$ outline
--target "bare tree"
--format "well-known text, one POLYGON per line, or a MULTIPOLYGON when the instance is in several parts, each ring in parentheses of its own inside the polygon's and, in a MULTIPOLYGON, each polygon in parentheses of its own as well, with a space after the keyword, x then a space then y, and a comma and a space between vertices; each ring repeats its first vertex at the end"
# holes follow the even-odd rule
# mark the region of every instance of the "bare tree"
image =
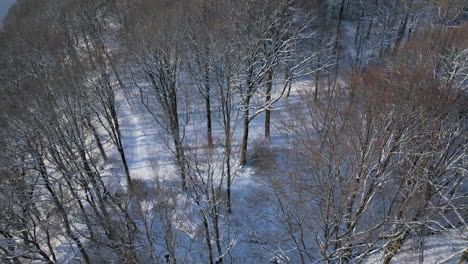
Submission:
MULTIPOLYGON (((293 77, 310 58, 295 63, 290 69, 284 85, 280 92, 273 97, 271 89, 265 95, 270 98, 257 106, 253 106, 252 101, 258 93, 259 89, 266 83, 270 83, 273 81, 267 81, 268 77, 273 77, 274 68, 286 62, 291 59, 290 55, 297 46, 298 42, 305 37, 302 33, 306 26, 294 23, 299 19, 292 11, 293 5, 293 1, 285 0, 269 2, 269 5, 264 5, 260 2, 253 1, 246 4, 245 13, 240 16, 242 27, 236 29, 238 52, 244 55, 241 58, 241 66, 237 85, 242 105, 244 129, 241 146, 240 163, 243 167, 247 161, 247 151, 249 132, 249 125, 252 120, 261 113, 271 110, 273 104, 280 100, 293 77)), ((307 24, 307 19, 301 21, 307 24)))
POLYGON ((210 61, 212 56, 213 33, 215 25, 219 20, 218 15, 219 10, 216 10, 216 4, 211 0, 203 0, 198 5, 195 1, 193 10, 191 9, 192 16, 189 23, 190 29, 189 37, 190 41, 188 46, 191 51, 189 55, 188 68, 205 102, 207 136, 207 148, 213 148, 211 101, 212 78, 210 61))
POLYGON ((160 126, 170 134, 174 143, 176 159, 181 178, 182 188, 186 189, 187 185, 186 160, 183 144, 183 129, 181 128, 179 115, 178 96, 182 55, 182 44, 177 38, 183 33, 182 24, 176 20, 181 15, 177 9, 178 4, 169 4, 168 12, 165 17, 155 11, 159 5, 164 5, 164 0, 153 5, 157 5, 134 15, 139 16, 136 22, 132 26, 132 32, 130 36, 132 45, 129 49, 133 55, 135 60, 135 68, 134 83, 140 88, 141 102, 160 126), (140 80, 146 81, 146 86, 140 85, 140 80), (158 103, 158 107, 153 106, 156 101, 158 103), (153 22, 147 23, 148 20, 153 22))
MULTIPOLYGON (((461 202, 465 195, 460 186, 463 176, 463 158, 466 147, 466 135, 458 118, 460 98, 460 90, 454 86, 446 87, 440 76, 434 78, 434 59, 438 60, 438 55, 430 55, 420 39, 408 48, 414 55, 405 52, 403 57, 398 57, 382 69, 374 67, 361 75, 355 73, 350 81, 351 93, 339 88, 337 96, 315 100, 312 93, 302 93, 303 104, 292 105, 279 130, 290 140, 291 155, 287 158, 290 165, 280 170, 284 178, 274 174, 267 178, 272 187, 272 200, 277 206, 279 220, 284 230, 291 238, 288 242, 298 249, 297 255, 301 262, 313 261, 334 262, 363 262, 369 255, 379 251, 383 252, 383 262, 388 263, 407 239, 425 228, 439 232, 447 231, 447 225, 454 229, 453 221, 461 221, 457 211, 464 207, 461 202), (318 249, 322 256, 314 254, 318 249), (441 214, 441 208, 447 209, 441 214)), ((447 42, 442 38, 440 43, 458 43, 454 33, 452 41, 447 42)), ((437 43, 431 42, 430 47, 437 47, 437 43)))

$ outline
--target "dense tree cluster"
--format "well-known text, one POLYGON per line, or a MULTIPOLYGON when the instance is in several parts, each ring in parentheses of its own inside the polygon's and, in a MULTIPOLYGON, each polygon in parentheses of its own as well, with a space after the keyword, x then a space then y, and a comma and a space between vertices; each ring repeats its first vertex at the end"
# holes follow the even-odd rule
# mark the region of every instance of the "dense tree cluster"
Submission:
POLYGON ((8 264, 35 263, 297 263, 367 263, 377 256, 387 264, 397 255, 405 242, 444 232, 454 232, 467 240, 467 167, 468 46, 467 5, 461 0, 48 0, 16 0, 0 32, 0 262, 8 264), (177 176, 161 175, 148 184, 132 176, 122 123, 122 104, 138 105, 165 134, 167 152, 172 153, 177 176), (258 185, 255 196, 240 205, 234 179, 251 169, 258 185), (204 123, 196 143, 187 132, 193 108, 201 109, 204 123), (262 142, 252 142, 252 125, 262 119, 262 142), (295 89, 296 84, 306 82, 306 88, 295 89), (276 145, 273 135, 282 139, 276 145))

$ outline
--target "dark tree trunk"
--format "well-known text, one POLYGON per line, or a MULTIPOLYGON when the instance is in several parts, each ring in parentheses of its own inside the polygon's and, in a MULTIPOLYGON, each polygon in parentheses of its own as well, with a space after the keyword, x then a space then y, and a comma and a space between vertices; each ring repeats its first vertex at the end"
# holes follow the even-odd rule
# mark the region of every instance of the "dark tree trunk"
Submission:
POLYGON ((104 161, 108 161, 106 160, 108 159, 105 151, 99 136, 95 128, 92 124, 90 119, 88 118, 86 118, 87 126, 91 129, 92 133, 97 145, 101 155, 103 157, 104 161))
POLYGON ((208 250, 209 258, 209 262, 210 264, 214 264, 213 257, 213 250, 211 242, 211 235, 209 227, 209 222, 206 215, 203 211, 200 202, 201 198, 199 194, 197 194, 195 198, 195 201, 198 206, 203 219, 204 230, 205 236, 205 240, 208 250))
MULTIPOLYGON (((316 101, 318 97, 319 84, 320 72, 320 71, 321 70, 315 72, 315 77, 314 75, 315 82, 314 99, 316 101)), ((320 70, 321 65, 321 55, 319 54, 317 58, 317 65, 320 70)))
POLYGON ((179 168, 182 182, 182 188, 185 192, 187 189, 186 171, 185 160, 185 154, 183 149, 183 145, 178 134, 174 134, 173 137, 176 153, 176 161, 178 168, 179 168))
MULTIPOLYGON (((241 149, 240 164, 242 167, 246 165, 247 159, 248 138, 249 134, 249 110, 247 106, 247 108, 244 113, 243 122, 243 126, 244 124, 243 131, 243 136, 242 138, 241 149)), ((249 99, 248 97, 246 105, 244 105, 249 106, 250 97, 249 99)))
POLYGON ((209 148, 213 148, 212 130, 211 108, 211 103, 210 92, 211 88, 210 85, 209 70, 209 66, 205 64, 205 102, 206 112, 207 132, 207 147, 209 148))
POLYGON ((345 7, 346 3, 346 0, 342 0, 340 6, 340 8, 337 20, 336 33, 336 37, 333 51, 335 58, 336 56, 335 70, 335 74, 333 82, 333 88, 331 92, 333 93, 335 89, 339 71, 339 63, 341 54, 340 45, 339 46, 341 35, 341 26, 345 7))
POLYGON ((230 215, 232 213, 231 200, 231 185, 232 181, 231 176, 231 164, 230 166, 232 149, 231 146, 231 126, 230 122, 231 120, 230 111, 229 107, 226 107, 225 114, 225 147, 226 151, 225 155, 226 169, 227 183, 226 181, 227 187, 226 193, 227 197, 227 211, 230 215))
POLYGON ((226 189, 227 201, 227 211, 230 215, 232 213, 231 202, 231 185, 232 181, 231 176, 231 164, 230 166, 232 149, 231 144, 231 96, 230 77, 227 77, 227 81, 228 85, 225 96, 224 93, 221 100, 222 102, 222 107, 224 128, 225 138, 225 149, 226 151, 225 156, 227 183, 226 189))
POLYGON ((113 121, 114 122, 115 130, 117 138, 116 137, 118 151, 121 157, 122 162, 123 164, 128 186, 129 188, 131 185, 131 178, 125 153, 123 145, 119 122, 118 118, 117 113, 114 107, 112 106, 110 110, 113 121))
POLYGON ((205 98, 206 111, 207 127, 207 146, 208 148, 212 148, 213 147, 212 130, 211 110, 211 106, 210 97, 208 94, 205 98))
POLYGON ((119 145, 118 150, 121 157, 121 159, 123 164, 126 177, 127 181, 127 184, 130 188, 131 182, 131 178, 130 174, 126 157, 122 144, 123 143, 119 143, 119 145))
POLYGON ((65 229, 68 236, 73 240, 80 252, 86 264, 92 264, 86 250, 83 245, 81 241, 72 231, 67 212, 63 206, 54 190, 51 186, 49 180, 47 172, 45 170, 46 167, 42 160, 39 157, 38 161, 40 174, 43 180, 44 180, 44 184, 49 193, 52 197, 54 204, 57 208, 59 213, 61 214, 65 229))
POLYGON ((285 80, 288 81, 289 81, 287 89, 286 97, 289 98, 291 92, 292 84, 292 74, 290 69, 287 69, 285 75, 285 80))
POLYGON ((266 91, 266 103, 267 109, 265 112, 265 137, 268 141, 270 138, 270 131, 271 115, 271 111, 269 110, 271 101, 271 96, 273 77, 273 70, 269 70, 267 74, 266 91))
POLYGON ((345 6, 346 2, 346 0, 342 0, 340 6, 340 8, 337 20, 336 35, 335 48, 335 52, 337 52, 339 41, 339 40, 341 33, 341 27, 344 11, 345 6))
POLYGON ((226 141, 226 164, 227 184, 227 211, 230 215, 232 213, 231 200, 231 182, 232 184, 231 173, 230 159, 231 155, 231 144, 230 135, 229 137, 226 141))
MULTIPOLYGON (((223 255, 221 244, 221 240, 219 228, 219 210, 220 209, 216 208, 212 210, 214 211, 213 221, 213 224, 215 236, 215 241, 218 254, 218 259, 216 262, 216 264, 222 264, 223 262, 222 254, 223 255)), ((219 205, 213 204, 213 206, 217 207, 219 205)), ((213 199, 215 199, 215 196, 213 196, 213 199)))
MULTIPOLYGON (((186 180, 187 171, 185 155, 183 147, 183 143, 181 139, 180 133, 179 120, 176 94, 175 93, 170 97, 171 102, 168 106, 168 111, 170 111, 171 118, 170 122, 171 130, 176 151, 176 161, 179 168, 182 182, 182 188, 185 192, 187 189, 187 178, 186 180)), ((174 87, 171 91, 175 91, 174 87)))
POLYGON ((243 135, 241 145, 240 166, 242 167, 246 165, 247 159, 247 155, 248 143, 250 116, 249 117, 250 109, 250 102, 252 95, 253 89, 254 89, 252 81, 253 72, 253 68, 254 67, 250 66, 248 71, 248 75, 246 85, 247 89, 243 103, 244 110, 245 112, 243 118, 243 135))
POLYGON ((406 30, 408 22, 409 16, 409 15, 410 14, 406 13, 405 17, 400 26, 397 36, 394 46, 394 50, 393 50, 395 54, 396 54, 400 45, 400 44, 404 37, 406 30))

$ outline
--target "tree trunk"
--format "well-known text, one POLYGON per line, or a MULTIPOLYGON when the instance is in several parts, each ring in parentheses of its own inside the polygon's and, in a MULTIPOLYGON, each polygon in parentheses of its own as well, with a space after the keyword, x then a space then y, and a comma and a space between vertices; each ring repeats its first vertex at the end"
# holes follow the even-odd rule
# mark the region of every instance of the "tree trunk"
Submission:
POLYGON ((273 71, 274 70, 270 69, 267 74, 266 91, 266 103, 267 109, 265 112, 265 139, 269 140, 270 139, 270 135, 271 111, 269 110, 271 101, 271 96, 273 77, 273 71))
POLYGON ((231 150, 231 146, 230 137, 227 141, 226 139, 226 164, 227 184, 227 211, 230 215, 232 213, 231 200, 231 181, 232 183, 231 174, 231 168, 230 164, 231 150))
POLYGON ((187 189, 186 171, 185 162, 185 154, 183 148, 183 146, 178 133, 173 135, 173 137, 176 153, 176 161, 178 168, 179 168, 182 182, 182 188, 185 192, 187 189))
POLYGON ((231 165, 230 167, 232 149, 231 144, 232 135, 231 132, 231 97, 230 76, 227 80, 228 85, 225 96, 222 96, 222 107, 224 127, 225 139, 225 147, 226 151, 225 156, 226 167, 227 183, 227 210, 228 214, 232 214, 231 199, 231 185, 232 181, 231 176, 231 165))
POLYGON ((110 110, 111 110, 111 115, 114 123, 117 139, 116 137, 117 143, 117 147, 123 164, 128 186, 129 188, 131 184, 131 178, 125 153, 123 145, 121 133, 120 129, 120 125, 118 120, 117 113, 114 107, 112 106, 110 110))
POLYGON ((291 92, 292 84, 292 74, 290 69, 287 69, 285 75, 285 80, 288 81, 289 81, 286 95, 286 98, 289 98, 291 92))
POLYGON ((118 149, 119 155, 120 153, 121 159, 123 164, 126 177, 127 181, 127 184, 129 188, 131 184, 131 179, 130 174, 126 157, 122 144, 123 143, 119 143, 118 149))
POLYGON ((87 126, 91 129, 92 133, 97 145, 101 155, 103 157, 104 161, 108 161, 106 160, 108 159, 99 136, 95 128, 92 124, 90 119, 88 118, 86 118, 87 126))
POLYGON ((208 148, 212 148, 213 147, 212 130, 211 110, 210 96, 208 94, 205 98, 206 111, 207 127, 207 146, 208 148))
POLYGON ((364 10, 361 11, 361 16, 359 17, 357 22, 356 25, 356 31, 354 39, 354 43, 357 48, 360 33, 361 27, 361 18, 364 17, 364 10))
POLYGON ((340 5, 340 9, 339 11, 337 24, 336 31, 335 49, 336 54, 337 53, 338 43, 339 45, 339 40, 341 33, 341 27, 344 11, 345 6, 346 2, 346 0, 342 0, 340 5))
POLYGON ((183 143, 181 139, 180 134, 179 119, 177 109, 177 99, 175 95, 171 96, 172 104, 168 106, 170 113, 171 117, 170 121, 171 132, 173 139, 176 152, 176 163, 179 168, 182 182, 182 188, 185 192, 187 189, 187 181, 186 177, 187 173, 185 155, 183 147, 183 143))
MULTIPOLYGON (((218 258, 216 262, 216 264, 222 264, 223 262, 223 257, 222 259, 223 254, 221 244, 221 240, 219 228, 219 211, 216 207, 214 210, 213 208, 214 213, 213 220, 213 224, 215 236, 215 241, 218 253, 218 258)), ((213 206, 218 206, 214 204, 213 204, 213 206)), ((212 198, 215 199, 215 197, 212 198)))
POLYGON ((68 215, 66 211, 52 187, 50 185, 47 173, 45 170, 46 166, 40 158, 38 159, 40 174, 44 181, 44 185, 52 197, 54 204, 57 208, 61 215, 67 235, 73 240, 80 252, 86 264, 92 264, 86 250, 83 245, 79 238, 73 233, 68 217, 68 215))
MULTIPOLYGON (((315 73, 314 80, 315 78, 315 83, 314 98, 315 102, 317 100, 318 96, 319 85, 320 71, 316 71, 315 73)), ((319 54, 317 58, 317 67, 320 68, 321 66, 321 62, 320 64, 321 59, 321 55, 319 54)))
POLYGON ((334 52, 334 56, 336 56, 335 73, 333 85, 332 93, 335 91, 337 78, 338 78, 339 69, 340 53, 341 55, 340 47, 339 43, 340 43, 341 30, 341 26, 343 17, 346 0, 342 0, 341 2, 336 29, 336 36, 335 43, 333 51, 334 52))
MULTIPOLYGON (((249 104, 248 102, 244 105, 248 107, 247 108, 245 111, 245 113, 243 119, 243 126, 244 124, 243 130, 243 134, 241 146, 241 153, 240 162, 240 166, 245 166, 247 161, 247 150, 248 146, 249 126, 249 110, 248 108, 249 104)), ((250 101, 250 98, 248 98, 247 101, 250 101)))
POLYGON ((394 46, 394 53, 396 54, 400 45, 401 42, 405 34, 408 22, 409 16, 409 15, 410 14, 406 13, 405 17, 400 26, 396 40, 394 46))
POLYGON ((200 201, 200 194, 197 194, 195 200, 195 201, 199 208, 201 214, 203 218, 204 231, 205 235, 205 240, 208 250, 209 258, 209 262, 210 264, 214 264, 213 259, 213 250, 211 242, 211 235, 209 227, 209 222, 205 213, 202 208, 200 201))
POLYGON ((404 231, 404 233, 400 235, 401 236, 397 239, 388 243, 385 247, 385 250, 386 252, 384 256, 384 260, 383 260, 382 264, 389 264, 393 257, 394 257, 401 247, 406 239, 408 235, 406 231, 404 231))
POLYGON ((208 65, 205 65, 205 101, 206 111, 207 131, 207 145, 208 149, 213 147, 212 130, 211 109, 210 90, 211 90, 209 76, 209 69, 208 65))

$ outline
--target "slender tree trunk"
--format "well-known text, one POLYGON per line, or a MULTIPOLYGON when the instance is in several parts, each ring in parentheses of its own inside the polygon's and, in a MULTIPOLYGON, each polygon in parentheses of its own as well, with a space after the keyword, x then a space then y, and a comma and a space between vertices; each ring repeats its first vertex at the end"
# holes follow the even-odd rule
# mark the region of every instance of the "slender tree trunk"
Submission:
POLYGON ((227 187, 227 210, 228 214, 232 214, 231 199, 231 185, 232 181, 231 176, 231 164, 230 166, 232 149, 231 142, 232 137, 231 126, 231 89, 230 84, 231 82, 229 76, 227 80, 228 85, 227 86, 226 95, 222 97, 222 106, 224 122, 225 142, 225 147, 226 151, 225 155, 226 169, 227 183, 226 181, 227 187))
POLYGON ((127 181, 127 186, 128 184, 129 188, 132 182, 131 178, 127 161, 124 149, 122 143, 120 142, 118 147, 118 151, 121 157, 122 162, 123 164, 126 177, 127 181))
POLYGON ((209 148, 213 148, 212 130, 211 108, 211 104, 210 91, 211 89, 210 84, 209 71, 209 67, 207 63, 205 66, 205 102, 206 112, 207 132, 207 147, 209 148))
POLYGON ((231 200, 231 185, 232 181, 231 176, 231 168, 230 163, 231 151, 231 147, 230 136, 229 139, 226 140, 226 164, 227 184, 227 211, 230 215, 232 213, 231 200))
POLYGON ((209 263, 211 264, 215 263, 213 261, 213 251, 211 243, 210 232, 208 224, 208 221, 205 216, 203 222, 204 222, 205 234, 206 243, 208 248, 209 256, 209 263))
POLYGON ((182 188, 185 192, 187 189, 186 168, 185 163, 185 154, 183 149, 183 145, 180 139, 178 133, 177 135, 173 135, 173 139, 175 147, 176 153, 176 160, 178 168, 179 168, 182 182, 182 188))
POLYGON ((170 264, 176 264, 176 256, 175 249, 176 247, 174 231, 173 226, 173 219, 171 214, 170 213, 170 209, 166 207, 163 212, 164 216, 164 229, 166 234, 164 238, 167 251, 169 252, 168 256, 165 257, 167 263, 170 264))
POLYGON ((354 39, 354 43, 357 48, 360 33, 361 27, 361 19, 364 15, 364 10, 361 11, 361 18, 360 16, 356 24, 356 31, 354 39))
POLYGON ((243 130, 243 136, 241 145, 240 166, 243 167, 246 165, 247 160, 248 138, 249 134, 249 130, 250 116, 249 117, 250 109, 250 101, 253 95, 255 89, 255 85, 252 81, 253 75, 253 64, 249 63, 249 67, 247 72, 246 85, 247 90, 243 98, 243 103, 244 111, 243 121, 244 125, 243 130))
POLYGON ((92 124, 90 119, 88 118, 86 118, 86 122, 88 127, 91 129, 92 133, 97 145, 101 155, 103 157, 104 161, 107 161, 108 158, 104 149, 102 143, 98 134, 95 127, 92 124))
POLYGON ((374 20, 373 18, 369 23, 367 30, 366 36, 366 40, 369 40, 370 38, 371 33, 372 31, 374 20))
MULTIPOLYGON (((222 254, 223 255, 221 244, 221 240, 219 228, 219 214, 218 209, 214 209, 213 223, 215 236, 215 241, 218 253, 218 259, 216 262, 216 264, 222 264, 223 262, 222 254)), ((214 204, 213 206, 218 206, 214 204)))
POLYGON ((212 148, 213 147, 212 130, 211 110, 211 106, 210 97, 208 94, 205 98, 206 113, 207 125, 207 146, 208 148, 212 148))
POLYGON ((243 131, 243 136, 242 138, 241 149, 240 164, 242 167, 246 165, 247 159, 248 138, 249 134, 249 105, 250 97, 248 97, 245 104, 246 108, 243 119, 243 126, 244 124, 243 131))
POLYGON ((342 0, 340 5, 340 9, 339 11, 337 24, 336 31, 335 49, 336 54, 337 52, 339 42, 339 40, 341 33, 341 27, 344 11, 345 6, 346 2, 346 0, 342 0))
POLYGON ((359 18, 359 20, 357 24, 355 38, 354 43, 355 41, 356 57, 356 63, 358 66, 361 58, 362 40, 361 33, 362 29, 362 23, 361 21, 364 16, 365 16, 364 9, 362 9, 361 14, 359 18))
POLYGON ((180 134, 179 119, 177 109, 177 100, 176 96, 173 96, 173 102, 171 106, 169 106, 169 110, 172 117, 170 121, 171 131, 173 139, 176 152, 176 162, 180 172, 182 183, 182 188, 185 192, 187 189, 187 180, 186 178, 187 174, 187 170, 185 157, 185 153, 183 147, 183 143, 181 139, 180 134))
POLYGON ((196 196, 195 201, 199 208, 201 214, 203 218, 203 222, 205 235, 205 240, 208 250, 209 258, 209 262, 210 264, 214 264, 213 257, 213 250, 211 242, 211 233, 209 227, 209 222, 207 217, 201 206, 200 199, 201 199, 200 194, 196 194, 196 196))
POLYGON ((340 47, 339 42, 340 44, 341 31, 341 27, 344 11, 345 6, 346 4, 346 0, 342 0, 341 2, 336 29, 336 36, 334 48, 333 52, 336 57, 335 72, 332 93, 335 91, 337 78, 338 78, 339 68, 339 64, 341 53, 340 47))
POLYGON ((111 114, 114 123, 117 139, 116 137, 118 151, 121 157, 122 162, 123 164, 128 186, 129 188, 131 184, 131 178, 128 166, 127 160, 124 149, 122 139, 120 128, 120 126, 118 118, 117 113, 114 107, 112 106, 110 110, 111 114))
POLYGON ((52 245, 51 238, 48 226, 45 231, 46 235, 46 243, 49 250, 50 255, 51 255, 54 262, 57 263, 57 259, 56 255, 54 251, 54 247, 52 245))
MULTIPOLYGON (((315 102, 317 100, 318 96, 319 85, 320 71, 316 71, 315 74, 315 83, 314 98, 315 102)), ((321 55, 319 54, 317 58, 317 65, 319 69, 321 66, 321 62, 320 64, 321 59, 321 55)))
POLYGON ((288 68, 285 73, 285 79, 286 81, 290 80, 288 84, 287 92, 286 94, 286 98, 289 98, 291 92, 292 84, 292 74, 290 69, 288 68))
POLYGON ((271 115, 271 111, 269 110, 271 101, 271 96, 273 77, 273 71, 274 70, 270 69, 267 74, 266 91, 266 103, 267 109, 265 112, 265 139, 269 140, 270 138, 270 131, 271 115))
POLYGON ((396 40, 394 46, 394 50, 393 50, 396 55, 397 52, 401 42, 404 37, 406 30, 408 22, 409 17, 409 13, 406 13, 405 17, 400 26, 396 40))

